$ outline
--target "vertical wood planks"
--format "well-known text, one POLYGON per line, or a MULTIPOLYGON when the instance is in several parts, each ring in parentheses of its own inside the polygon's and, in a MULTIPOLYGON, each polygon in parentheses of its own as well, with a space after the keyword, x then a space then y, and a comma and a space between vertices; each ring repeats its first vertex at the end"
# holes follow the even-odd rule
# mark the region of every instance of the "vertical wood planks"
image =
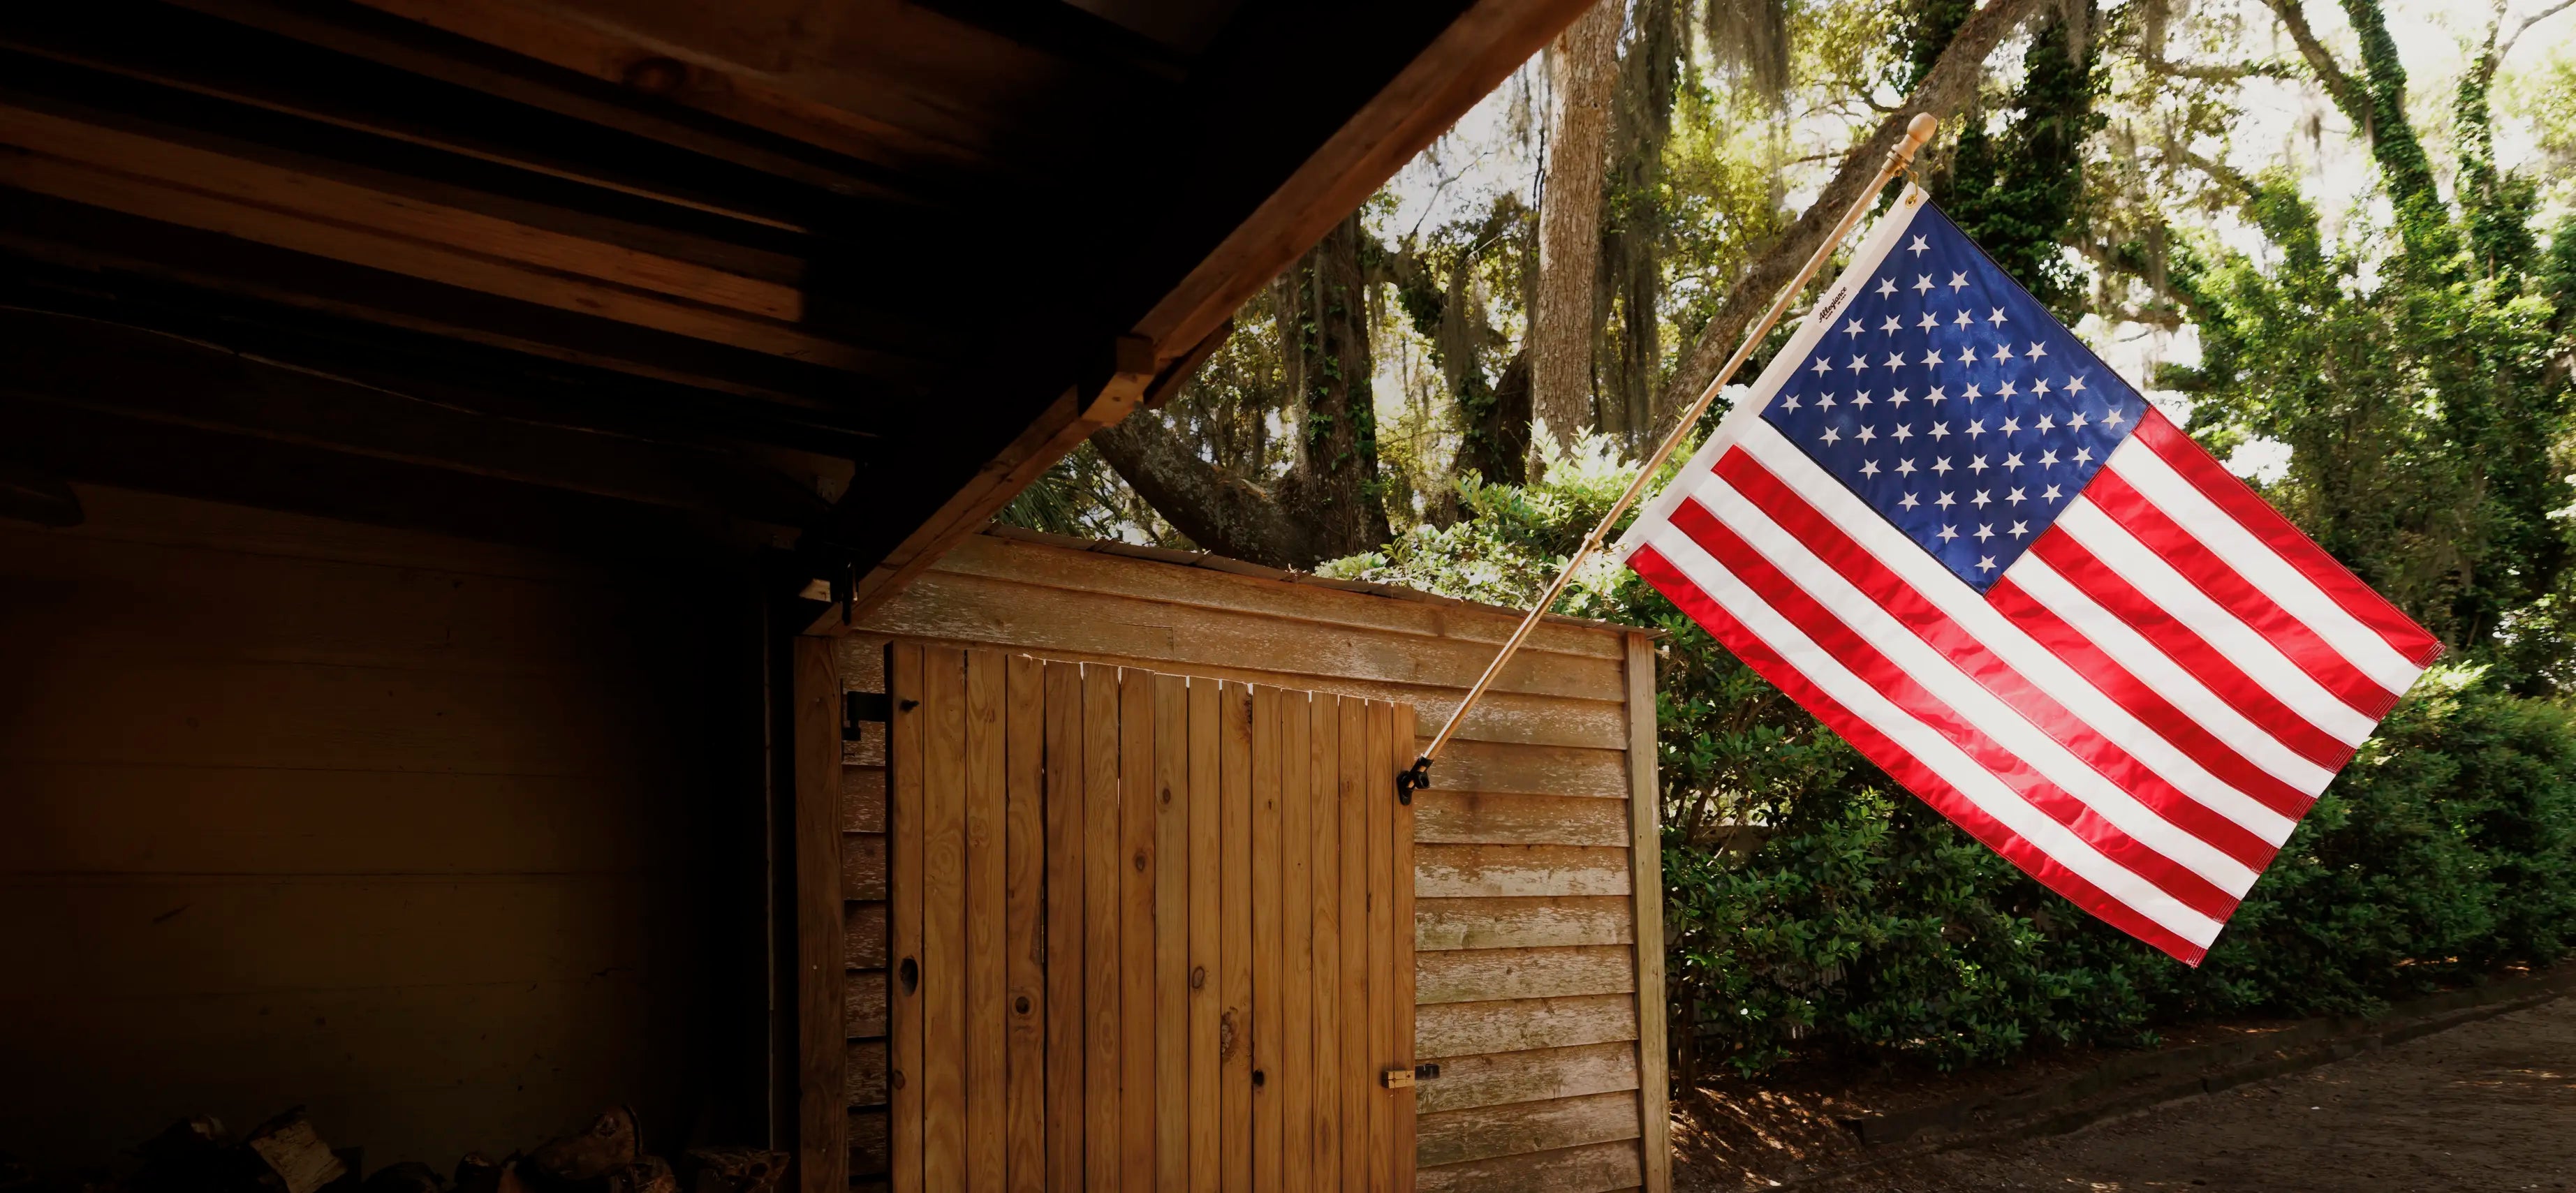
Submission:
POLYGON ((1341 1029, 1343 1053, 1337 1077, 1343 1092, 1341 1107, 1342 1188, 1345 1193, 1364 1193, 1369 1188, 1370 1146, 1367 1122, 1374 1089, 1369 972, 1369 826, 1366 803, 1367 703, 1346 697, 1340 701, 1337 733, 1340 758, 1336 779, 1340 829, 1342 941, 1341 1029))
POLYGON ((1221 685, 1220 894, 1220 941, 1223 1001, 1219 1027, 1221 1140, 1220 1187, 1230 1193, 1249 1193, 1253 1179, 1252 1089, 1251 1084, 1252 915, 1251 844, 1253 761, 1253 703, 1248 686, 1229 682, 1221 685))
POLYGON ((916 644, 896 643, 887 648, 888 689, 892 711, 889 729, 889 1016, 891 1040, 889 1172, 893 1193, 923 1193, 924 1002, 919 976, 923 929, 924 821, 923 751, 929 710, 924 706, 924 649, 916 644))
POLYGON ((1281 1188, 1301 1193, 1313 1189, 1312 1038, 1314 901, 1312 887, 1310 770, 1312 766, 1309 694, 1301 691, 1283 691, 1281 701, 1282 768, 1279 803, 1280 902, 1282 962, 1279 977, 1279 1031, 1267 1051, 1274 1065, 1271 1088, 1281 1117, 1281 1188))
POLYGON ((1004 835, 1007 761, 1003 719, 1005 688, 1004 659, 997 652, 967 651, 964 678, 964 861, 965 977, 963 1000, 965 1047, 964 1082, 961 1091, 965 1114, 964 1189, 971 1193, 1002 1193, 1006 1173, 1005 1124, 1008 1109, 1004 938, 1008 857, 1004 835))
POLYGON ((1083 674, 1079 663, 1043 663, 1047 850, 1045 926, 1046 940, 1047 1173, 1049 1189, 1066 1191, 1083 1189, 1086 1172, 1086 968, 1086 768, 1083 755, 1083 674))
MULTIPOLYGON (((1386 1086, 1383 1074, 1394 1058, 1392 1003, 1395 999, 1393 956, 1395 949, 1392 914, 1394 881, 1392 797, 1393 756, 1389 705, 1371 701, 1366 710, 1366 749, 1362 787, 1368 823, 1370 1054, 1373 1081, 1368 1108, 1372 1193, 1387 1193, 1394 1188, 1391 1107, 1396 1096, 1411 1096, 1386 1086)), ((1408 1157, 1403 1162, 1406 1172, 1411 1169, 1408 1157)))
POLYGON ((793 832, 796 881, 794 922, 797 957, 799 1184, 804 1193, 844 1193, 848 1179, 847 1034, 844 1024, 842 857, 839 802, 841 777, 841 687, 833 641, 799 636, 793 646, 793 832))
POLYGON ((1317 694, 1308 703, 1310 763, 1308 798, 1310 805, 1308 849, 1312 860, 1313 921, 1312 1009, 1314 1024, 1311 1051, 1314 1180, 1318 1190, 1341 1187, 1341 1100, 1348 1077, 1341 1050, 1341 910, 1339 697, 1317 694))
MULTIPOLYGON (((1392 975, 1389 1011, 1394 1054, 1390 1068, 1409 1072, 1415 1064, 1415 1008, 1416 986, 1414 936, 1415 866, 1413 854, 1414 812, 1412 805, 1394 801, 1394 776, 1417 755, 1415 712, 1410 705, 1389 705, 1390 746, 1382 776, 1392 823, 1387 839, 1392 854, 1389 875, 1392 975)), ((1416 1163, 1416 1094, 1409 1088, 1392 1093, 1389 1156, 1391 1188, 1401 1193, 1412 1190, 1416 1163)))
POLYGON ((1154 1187, 1157 1161, 1155 1026, 1154 1022, 1156 830, 1154 676, 1150 671, 1132 668, 1121 671, 1120 897, 1121 1039, 1121 1166, 1125 1189, 1144 1193, 1154 1187))
POLYGON ((1657 775, 1655 665, 1652 638, 1639 632, 1626 635, 1627 710, 1630 724, 1629 745, 1632 889, 1635 905, 1635 928, 1644 1188, 1650 1193, 1664 1193, 1670 1186, 1668 1043, 1662 905, 1661 844, 1659 822, 1660 789, 1657 775))
POLYGON ((1278 1054, 1283 1036, 1281 1017, 1282 939, 1280 808, 1284 762, 1283 693, 1274 686, 1254 688, 1253 707, 1251 859, 1252 1023, 1253 1193, 1280 1193, 1282 1125, 1278 1054))
POLYGON ((1392 796, 1397 763, 1414 747, 1412 710, 1383 702, 937 647, 889 649, 889 771, 891 1188, 905 1193, 1069 1190, 1395 1193, 1413 1184, 1414 1092, 1386 1080, 1413 1063, 1412 813, 1392 796))
POLYGON ((1153 937, 1154 944, 1153 1003, 1155 1122, 1155 1190, 1186 1190, 1190 1167, 1190 992, 1187 984, 1190 961, 1190 752, 1188 680, 1175 676, 1152 676, 1154 754, 1152 799, 1155 815, 1153 937))
POLYGON ((1220 1187, 1221 1173, 1219 1031, 1223 999, 1220 939, 1220 816, 1222 716, 1218 681, 1194 680, 1188 688, 1189 815, 1189 995, 1188 999, 1190 1154, 1188 1189, 1193 1193, 1207 1193, 1220 1187))
POLYGON ((964 820, 966 796, 966 713, 964 652, 952 647, 925 647, 923 777, 923 930, 918 972, 923 1001, 923 1178, 927 1190, 949 1190, 965 1188, 965 981, 966 977, 964 820))
POLYGON ((1043 1193, 1047 1186, 1045 1099, 1047 997, 1043 948, 1045 860, 1045 736, 1043 670, 1037 659, 1013 654, 1005 665, 1005 726, 1007 753, 1005 828, 1007 921, 1004 935, 1007 1030, 1006 1188, 1012 1193, 1043 1193))
POLYGON ((1121 925, 1123 860, 1114 846, 1123 838, 1119 807, 1120 698, 1117 668, 1095 665, 1083 668, 1084 783, 1087 886, 1085 947, 1080 954, 1086 973, 1086 1187, 1097 1192, 1121 1188, 1121 995, 1121 925))

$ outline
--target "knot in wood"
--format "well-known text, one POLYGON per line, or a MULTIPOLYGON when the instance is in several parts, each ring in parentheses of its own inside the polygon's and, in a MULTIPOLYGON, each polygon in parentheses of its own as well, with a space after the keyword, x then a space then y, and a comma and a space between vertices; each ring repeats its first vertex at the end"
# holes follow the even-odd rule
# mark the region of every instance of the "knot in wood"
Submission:
POLYGON ((634 63, 624 72, 624 81, 630 88, 648 95, 666 95, 678 89, 688 78, 688 67, 670 57, 650 57, 634 63))

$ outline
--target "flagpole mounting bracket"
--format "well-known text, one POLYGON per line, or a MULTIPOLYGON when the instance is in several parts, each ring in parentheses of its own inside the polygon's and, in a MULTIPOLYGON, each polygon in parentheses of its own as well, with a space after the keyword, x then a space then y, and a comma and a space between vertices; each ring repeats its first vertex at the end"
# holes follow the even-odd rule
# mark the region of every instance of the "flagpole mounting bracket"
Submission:
POLYGON ((1430 788, 1432 784, 1430 773, 1432 759, 1425 755, 1419 757, 1408 767, 1399 771, 1396 777, 1396 793, 1400 804, 1411 805, 1413 792, 1430 788))

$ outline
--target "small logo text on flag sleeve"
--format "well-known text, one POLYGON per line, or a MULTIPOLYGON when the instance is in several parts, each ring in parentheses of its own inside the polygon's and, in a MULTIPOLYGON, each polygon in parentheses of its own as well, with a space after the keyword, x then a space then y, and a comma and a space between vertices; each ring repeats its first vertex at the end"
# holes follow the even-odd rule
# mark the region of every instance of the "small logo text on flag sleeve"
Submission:
POLYGON ((2195 965, 2305 811, 2440 648, 2435 640, 2296 530, 2113 372, 1911 186, 1779 356, 1619 543, 1627 563, 1723 643, 1922 800, 2056 892, 2151 945, 2195 965))

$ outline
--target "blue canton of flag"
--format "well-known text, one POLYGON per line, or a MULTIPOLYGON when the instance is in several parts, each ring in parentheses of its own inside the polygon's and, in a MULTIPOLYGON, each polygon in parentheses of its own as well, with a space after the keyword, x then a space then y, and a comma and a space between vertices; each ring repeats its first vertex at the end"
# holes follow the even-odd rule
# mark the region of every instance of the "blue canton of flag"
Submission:
POLYGON ((1904 242, 1894 248, 1763 413, 1762 418, 1982 595, 2067 506, 2134 426, 2146 402, 1939 211, 1926 204, 1904 242))

